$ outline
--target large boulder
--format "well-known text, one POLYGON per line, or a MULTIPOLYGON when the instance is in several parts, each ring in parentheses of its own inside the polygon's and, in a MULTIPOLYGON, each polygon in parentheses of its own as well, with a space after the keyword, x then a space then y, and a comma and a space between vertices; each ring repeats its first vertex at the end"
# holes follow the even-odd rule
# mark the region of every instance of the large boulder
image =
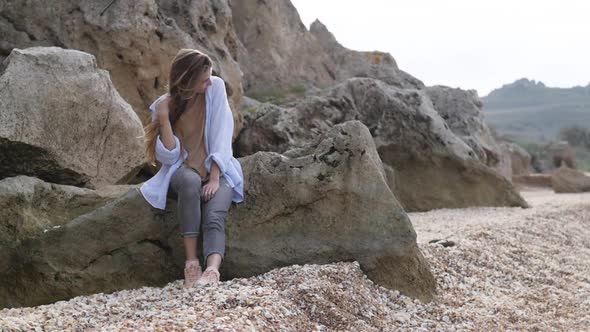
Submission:
POLYGON ((566 141, 559 141, 561 142, 556 142, 546 145, 546 148, 549 154, 552 161, 552 166, 557 169, 563 166, 574 169, 576 168, 576 155, 575 151, 571 145, 566 141))
POLYGON ((395 60, 389 53, 377 51, 366 52, 347 49, 338 42, 333 34, 329 31, 325 25, 316 19, 310 26, 310 33, 314 35, 321 46, 332 61, 334 67, 333 71, 336 81, 339 82, 349 78, 358 77, 369 77, 378 79, 395 86, 403 88, 414 88, 419 89, 424 88, 424 84, 419 80, 399 69, 395 60))
POLYGON ((133 177, 144 163, 143 130, 141 122, 130 106, 121 97, 111 82, 108 72, 97 67, 96 60, 92 55, 74 50, 66 50, 56 47, 35 47, 23 50, 13 49, 0 71, 0 160, 0 178, 22 175, 35 176, 49 182, 92 187, 105 184, 124 183, 133 177))
POLYGON ((553 190, 557 193, 573 193, 586 192, 590 191, 590 176, 588 176, 583 172, 578 170, 572 169, 564 165, 555 170, 551 174, 551 183, 553 190))
POLYGON ((564 165, 570 168, 577 169, 576 153, 574 148, 566 141, 551 141, 541 145, 531 157, 531 166, 536 172, 543 173, 550 173, 554 170, 559 168, 564 165))
MULTIPOLYGON (((260 152, 240 160, 244 167, 246 183, 246 200, 231 209, 226 221, 226 253, 221 273, 223 278, 248 277, 284 265, 357 260, 368 277, 377 283, 425 300, 432 299, 436 283, 416 244, 416 234, 408 217, 386 184, 385 173, 369 132, 360 122, 355 121, 336 126, 328 134, 310 146, 288 151, 285 155, 269 152, 260 152)), ((146 203, 136 187, 121 196, 90 212, 77 216, 57 227, 24 235, 3 262, 11 262, 0 273, 0 306, 31 306, 81 295, 144 286, 159 286, 182 277, 184 253, 176 219, 175 202, 169 199, 167 211, 154 209, 146 203)), ((21 209, 21 214, 26 215, 28 209, 21 209)), ((71 189, 58 188, 63 192, 71 189)))
POLYGON ((262 94, 275 93, 277 89, 287 90, 300 85, 314 84, 320 86, 327 86, 334 82, 333 64, 318 42, 302 23, 298 13, 290 0, 231 0, 233 25, 243 47, 241 51, 240 64, 244 74, 244 88, 250 93, 262 94))
POLYGON ((82 295, 139 287, 147 285, 163 285, 171 280, 178 279, 182 270, 171 258, 171 248, 167 247, 168 240, 166 236, 174 237, 172 233, 175 225, 171 222, 165 223, 161 215, 154 212, 135 188, 121 197, 85 214, 80 215, 57 227, 51 227, 19 239, 19 245, 11 249, 3 262, 7 262, 0 273, 0 307, 31 306, 49 303, 82 295))
POLYGON ((512 177, 517 176, 524 176, 532 173, 532 157, 524 148, 517 144, 506 142, 501 143, 501 144, 507 152, 509 156, 510 160, 512 177))
POLYGON ((317 20, 307 29, 302 22, 296 9, 290 0, 263 1, 259 0, 232 0, 231 4, 234 27, 241 44, 239 48, 240 65, 244 73, 244 86, 249 95, 267 98, 281 96, 289 96, 293 91, 306 90, 313 95, 313 87, 325 87, 352 77, 371 77, 399 87, 410 88, 424 88, 424 83, 399 69, 393 57, 388 53, 376 51, 372 52, 358 52, 343 47, 321 22, 317 20))
POLYGON ((337 85, 321 96, 310 97, 294 107, 287 109, 269 104, 263 104, 244 115, 246 125, 236 141, 236 152, 242 156, 261 151, 273 151, 281 153, 293 147, 297 147, 310 141, 336 124, 355 119, 364 123, 370 130, 382 160, 395 169, 395 185, 392 189, 407 211, 421 211, 446 207, 489 206, 528 206, 507 180, 481 162, 471 147, 453 133, 446 122, 434 108, 429 98, 422 90, 398 88, 378 80, 367 78, 354 78, 337 85))
POLYGON ((264 272, 274 267, 312 262, 321 263, 344 260, 357 260, 368 276, 377 283, 386 287, 398 289, 407 294, 423 299, 431 298, 434 287, 434 282, 425 262, 416 245, 416 235, 408 217, 387 185, 387 178, 369 131, 360 121, 350 121, 333 127, 324 138, 319 139, 304 147, 288 151, 283 155, 267 152, 260 152, 241 159, 245 171, 247 183, 246 199, 243 205, 233 211, 228 220, 227 257, 224 269, 230 276, 248 276, 264 272))
POLYGON ((516 179, 521 180, 529 175, 533 171, 533 159, 529 153, 522 147, 515 143, 503 141, 499 141, 498 144, 500 151, 499 157, 500 161, 494 168, 495 170, 508 179, 514 182, 516 179))
POLYGON ((445 121, 453 133, 463 140, 465 143, 471 147, 480 161, 484 164, 494 169, 510 180, 511 178, 511 161, 510 156, 506 155, 503 148, 496 140, 489 127, 485 124, 482 109, 483 105, 475 90, 464 90, 457 88, 452 88, 438 85, 425 88, 425 92, 428 96, 436 110, 445 121))
POLYGON ((34 236, 47 229, 58 228, 75 218, 93 210, 122 194, 121 190, 129 189, 131 186, 120 186, 104 187, 97 190, 48 183, 36 178, 25 176, 17 176, 0 180, 0 219, 2 223, 0 227, 0 245, 13 248, 20 244, 21 239, 34 236))
MULTIPOLYGON (((81 288, 69 289, 63 285, 59 271, 52 273, 44 273, 53 268, 59 269, 64 267, 59 265, 47 267, 41 266, 52 262, 44 262, 38 266, 40 252, 34 252, 33 248, 40 244, 36 239, 52 241, 46 238, 64 226, 72 231, 71 222, 78 217, 89 213, 113 200, 126 186, 99 191, 71 186, 52 184, 25 175, 0 180, 0 307, 30 305, 50 302, 57 298, 67 298, 80 292, 81 288)), ((78 251, 85 252, 84 237, 92 234, 74 233, 70 237, 75 238, 80 235, 81 239, 68 243, 45 243, 44 246, 55 246, 65 250, 62 255, 75 257, 78 251)), ((105 241, 101 233, 95 233, 96 238, 105 241)), ((97 231, 101 231, 100 226, 97 231)))
MULTIPOLYGON (((43 0, 0 1, 0 60, 14 48, 25 48, 35 46, 54 46, 85 51, 95 56, 99 67, 110 72, 114 84, 121 95, 133 108, 145 123, 149 118, 148 105, 158 96, 165 92, 165 84, 168 80, 169 68, 172 59, 180 48, 197 48, 211 56, 215 64, 215 70, 231 87, 233 103, 237 104, 242 96, 241 73, 238 63, 238 41, 233 28, 230 9, 227 0, 207 1, 144 0, 128 1, 61 0, 50 6, 43 0)), ((241 119, 235 111, 236 132, 241 127, 241 119)))

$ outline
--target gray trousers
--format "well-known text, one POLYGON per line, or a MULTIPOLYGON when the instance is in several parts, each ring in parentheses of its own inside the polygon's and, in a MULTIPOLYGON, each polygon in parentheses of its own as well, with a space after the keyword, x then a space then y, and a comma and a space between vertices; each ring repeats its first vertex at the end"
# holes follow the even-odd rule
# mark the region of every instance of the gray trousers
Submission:
POLYGON ((201 199, 201 188, 207 183, 202 183, 201 176, 193 169, 183 164, 172 176, 170 186, 171 191, 176 194, 177 202, 177 217, 179 224, 182 237, 199 237, 202 228, 203 242, 203 251, 205 263, 206 263, 208 256, 214 253, 219 253, 223 259, 225 252, 225 218, 232 203, 233 191, 223 176, 219 177, 219 188, 210 200, 206 202, 201 199))

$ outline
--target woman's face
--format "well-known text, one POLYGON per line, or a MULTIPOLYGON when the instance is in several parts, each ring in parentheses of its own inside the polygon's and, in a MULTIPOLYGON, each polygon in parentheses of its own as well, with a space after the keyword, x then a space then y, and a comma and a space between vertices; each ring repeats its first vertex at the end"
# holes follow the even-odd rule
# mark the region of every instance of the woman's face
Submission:
POLYGON ((208 87, 212 84, 210 77, 211 77, 212 69, 209 69, 200 77, 196 85, 196 89, 197 93, 204 93, 208 87))

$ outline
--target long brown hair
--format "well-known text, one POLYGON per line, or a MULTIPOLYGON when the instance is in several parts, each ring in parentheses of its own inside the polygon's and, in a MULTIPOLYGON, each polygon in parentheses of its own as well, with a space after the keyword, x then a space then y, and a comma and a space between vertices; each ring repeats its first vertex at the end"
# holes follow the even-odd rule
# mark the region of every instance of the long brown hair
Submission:
MULTIPOLYGON (((169 77, 168 91, 171 97, 169 105, 169 117, 172 128, 174 129, 176 123, 180 117, 186 110, 188 105, 195 101, 197 93, 195 88, 202 74, 206 73, 212 66, 212 61, 206 54, 194 49, 181 49, 173 59, 170 70, 169 77)), ((157 118, 149 123, 145 128, 145 144, 147 159, 149 164, 156 166, 155 149, 157 136, 160 134, 160 125, 157 118)))

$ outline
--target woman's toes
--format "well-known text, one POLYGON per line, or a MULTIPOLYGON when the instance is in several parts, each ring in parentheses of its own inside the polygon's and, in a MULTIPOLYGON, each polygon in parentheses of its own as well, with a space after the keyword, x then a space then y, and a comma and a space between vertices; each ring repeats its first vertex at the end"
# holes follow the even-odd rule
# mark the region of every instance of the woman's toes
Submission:
POLYGON ((197 284, 200 285, 205 285, 212 284, 217 285, 219 281, 220 274, 219 274, 218 270, 217 270, 213 268, 207 268, 203 273, 201 277, 200 279, 199 277, 197 284))
POLYGON ((184 287, 189 288, 187 287, 192 287, 198 281, 201 276, 202 272, 198 260, 190 260, 185 263, 184 276, 185 278, 184 283, 184 287))

